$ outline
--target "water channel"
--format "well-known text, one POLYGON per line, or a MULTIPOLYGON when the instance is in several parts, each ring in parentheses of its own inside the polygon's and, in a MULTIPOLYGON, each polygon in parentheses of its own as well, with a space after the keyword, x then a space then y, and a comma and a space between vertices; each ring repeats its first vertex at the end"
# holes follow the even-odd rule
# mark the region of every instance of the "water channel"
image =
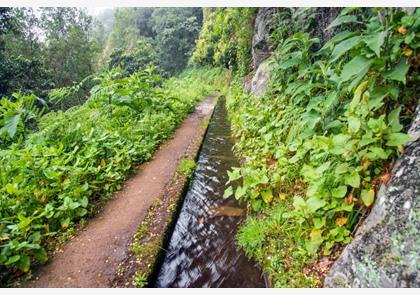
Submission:
POLYGON ((247 259, 243 251, 236 246, 235 235, 239 224, 244 218, 244 210, 233 197, 226 200, 222 198, 227 178, 227 171, 233 166, 238 166, 238 163, 232 152, 233 141, 230 136, 230 123, 228 119, 224 100, 220 98, 213 115, 199 155, 196 170, 193 176, 191 184, 186 194, 159 272, 154 287, 264 287, 264 282, 261 271, 255 263, 247 259))

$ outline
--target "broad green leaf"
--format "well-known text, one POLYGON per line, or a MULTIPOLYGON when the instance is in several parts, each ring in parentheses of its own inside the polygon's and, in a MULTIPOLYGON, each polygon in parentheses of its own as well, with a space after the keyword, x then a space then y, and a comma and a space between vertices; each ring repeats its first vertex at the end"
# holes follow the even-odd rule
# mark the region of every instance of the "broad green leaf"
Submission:
POLYGON ((354 172, 345 176, 345 184, 349 185, 355 188, 359 188, 360 184, 360 177, 358 172, 354 171, 354 172))
POLYGON ((362 190, 361 193, 361 198, 365 206, 369 207, 373 202, 374 200, 375 193, 373 189, 369 189, 371 190, 362 190))
POLYGON ((335 173, 338 174, 342 174, 348 172, 348 170, 349 168, 347 163, 342 163, 338 164, 335 170, 335 173))
POLYGON ((303 198, 299 196, 295 196, 293 201, 293 205, 296 210, 301 211, 305 208, 306 204, 303 198))
POLYGON ((326 49, 332 46, 338 42, 339 42, 352 36, 356 33, 348 31, 344 31, 337 34, 332 38, 323 46, 321 50, 326 49))
POLYGON ((232 181, 234 181, 240 178, 241 176, 240 169, 238 168, 233 168, 232 171, 229 171, 227 172, 229 179, 228 183, 232 181))
POLYGON ((318 174, 314 168, 308 165, 304 165, 302 168, 301 173, 305 178, 306 179, 313 179, 317 177, 318 175, 318 174))
POLYGON ((334 146, 343 146, 347 143, 350 138, 350 136, 348 135, 342 134, 338 134, 334 136, 332 141, 333 141, 334 146))
POLYGON ((16 255, 9 257, 5 264, 6 265, 8 265, 16 263, 21 257, 20 255, 16 255))
POLYGON ((265 203, 271 203, 271 202, 273 199, 273 194, 271 189, 267 190, 266 190, 261 193, 261 195, 265 203))
POLYGON ((352 37, 343 41, 335 46, 331 56, 331 61, 333 62, 357 45, 360 42, 361 38, 360 36, 355 36, 353 37, 352 37))
POLYGON ((372 91, 371 96, 368 102, 369 110, 376 110, 383 106, 383 100, 389 93, 385 89, 381 88, 375 88, 373 92, 372 91))
POLYGON ((254 211, 258 211, 260 210, 262 205, 262 201, 260 200, 250 200, 251 206, 254 211))
POLYGON ((300 64, 301 63, 301 59, 299 58, 291 58, 279 64, 279 68, 284 70, 300 64))
POLYGON ((326 217, 322 217, 324 218, 313 218, 314 226, 315 229, 320 229, 325 225, 326 221, 326 217))
POLYGON ((306 241, 305 245, 308 252, 312 254, 315 254, 320 246, 324 240, 324 239, 322 236, 322 231, 318 229, 313 229, 310 234, 310 239, 306 241))
POLYGON ((384 76, 385 78, 394 80, 402 82, 405 84, 406 82, 406 75, 409 69, 410 65, 408 63, 407 65, 406 59, 404 56, 397 65, 390 71, 385 73, 384 76))
POLYGON ((339 187, 332 190, 332 194, 334 198, 341 198, 345 197, 345 196, 347 192, 347 186, 343 185, 339 186, 339 187))
POLYGON ((384 159, 384 160, 388 158, 388 154, 380 147, 373 146, 375 147, 371 147, 370 150, 375 156, 375 158, 384 159))
POLYGON ((372 61, 364 57, 359 55, 354 58, 344 66, 339 79, 340 79, 340 83, 346 82, 347 81, 358 74, 365 71, 371 67, 372 61))
POLYGON ((44 263, 48 260, 48 256, 46 251, 44 250, 46 249, 41 248, 40 249, 34 250, 35 258, 42 263, 44 263))
POLYGON ((361 123, 360 122, 359 118, 353 116, 349 116, 348 118, 348 122, 349 130, 351 133, 356 133, 360 128, 361 123))
POLYGON ((410 141, 411 139, 411 138, 408 134, 402 133, 392 133, 388 135, 386 146, 398 146, 406 143, 410 141))
POLYGON ((244 196, 245 196, 246 192, 246 188, 242 186, 238 186, 235 192, 235 199, 239 200, 240 199, 244 196))
POLYGON ((362 97, 363 94, 366 90, 368 86, 369 81, 367 80, 359 84, 355 91, 354 92, 353 98, 349 105, 349 109, 351 112, 355 112, 355 110, 358 106, 362 97))
POLYGON ((327 203, 323 200, 317 197, 311 197, 306 201, 306 205, 309 211, 313 213, 320 208, 326 205, 327 203))
POLYGON ((21 255, 21 256, 17 265, 20 270, 24 272, 28 272, 29 271, 30 263, 30 257, 27 255, 25 254, 21 255))
POLYGON ((16 115, 6 118, 5 117, 4 123, 4 127, 11 138, 15 138, 14 137, 17 131, 17 127, 20 121, 20 114, 16 114, 16 115))
POLYGON ((224 191, 223 198, 225 199, 233 195, 233 191, 232 186, 230 186, 224 191))
POLYGON ((382 45, 383 45, 387 32, 385 31, 381 31, 383 32, 379 32, 375 33, 365 36, 364 41, 370 49, 375 52, 378 57, 380 57, 380 50, 382 45))
POLYGON ((391 132, 396 133, 394 132, 398 132, 404 127, 400 124, 399 115, 401 110, 401 106, 399 106, 399 107, 395 109, 388 114, 388 123, 391 128, 391 132))
POLYGON ((328 30, 334 27, 338 26, 342 24, 349 23, 357 22, 357 17, 354 15, 343 15, 338 17, 334 20, 334 21, 330 23, 326 30, 328 30))

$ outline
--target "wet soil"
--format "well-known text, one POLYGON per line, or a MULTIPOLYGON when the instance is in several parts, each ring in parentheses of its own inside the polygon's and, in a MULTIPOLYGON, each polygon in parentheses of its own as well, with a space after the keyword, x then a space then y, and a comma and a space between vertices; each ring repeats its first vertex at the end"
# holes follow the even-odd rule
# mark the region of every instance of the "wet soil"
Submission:
POLYGON ((215 101, 214 97, 208 97, 199 104, 194 112, 181 125, 170 140, 165 143, 157 150, 153 159, 141 165, 135 175, 126 182, 122 190, 116 193, 114 197, 105 204, 100 213, 88 222, 86 226, 67 242, 57 254, 51 258, 49 263, 38 270, 34 275, 35 279, 26 283, 23 287, 109 287, 119 265, 126 257, 130 249, 130 243, 140 224, 145 217, 149 208, 155 200, 159 198, 174 174, 180 160, 192 142, 200 136, 202 123, 209 118, 213 110, 215 101))

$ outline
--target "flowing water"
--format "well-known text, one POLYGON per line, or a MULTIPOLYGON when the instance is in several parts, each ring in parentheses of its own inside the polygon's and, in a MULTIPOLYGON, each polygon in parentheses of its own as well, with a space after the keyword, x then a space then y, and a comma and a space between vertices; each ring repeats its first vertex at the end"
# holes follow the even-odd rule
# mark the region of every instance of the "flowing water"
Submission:
POLYGON ((230 137, 230 124, 228 120, 224 100, 219 100, 210 123, 199 157, 196 169, 189 189, 187 193, 163 260, 162 265, 155 282, 155 287, 264 287, 264 282, 260 270, 252 261, 248 260, 235 243, 235 236, 238 225, 243 219, 244 209, 232 197, 226 200, 222 198, 227 178, 227 171, 233 166, 239 166, 232 152, 233 143, 230 137))

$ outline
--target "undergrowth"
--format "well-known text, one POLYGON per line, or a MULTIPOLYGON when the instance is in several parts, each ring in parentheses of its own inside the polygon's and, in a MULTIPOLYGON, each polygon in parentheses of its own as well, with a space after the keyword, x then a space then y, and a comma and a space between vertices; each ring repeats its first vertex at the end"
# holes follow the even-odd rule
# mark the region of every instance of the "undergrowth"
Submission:
MULTIPOLYGON (((151 71, 139 71, 128 77, 115 70, 101 74, 98 78, 98 84, 92 88, 90 97, 83 105, 70 108, 66 111, 51 112, 43 116, 31 116, 32 121, 27 121, 22 110, 16 127, 8 123, 7 139, 16 141, 0 151, 0 261, 0 277, 2 285, 6 285, 23 273, 28 273, 34 264, 45 263, 48 259, 48 252, 54 250, 57 241, 73 230, 73 226, 85 218, 94 214, 98 206, 110 197, 113 192, 121 188, 122 183, 139 164, 150 158, 159 144, 168 138, 187 115, 203 97, 224 88, 225 82, 222 71, 218 69, 196 69, 188 70, 178 77, 164 81, 151 71), (36 124, 38 131, 28 132, 25 123, 36 124), (25 137, 13 136, 24 131, 25 137)), ((11 108, 6 109, 7 105, 3 103, 0 118, 9 118, 16 108, 14 104, 9 104, 11 108)))
POLYGON ((233 196, 238 200, 247 202, 254 214, 240 230, 239 242, 248 254, 261 263, 273 279, 275 286, 319 286, 319 280, 302 271, 318 258, 333 254, 336 248, 351 242, 351 234, 362 212, 373 205, 380 185, 389 179, 389 166, 404 150, 404 145, 411 139, 406 133, 417 104, 420 57, 419 46, 420 8, 409 16, 404 8, 367 9, 345 8, 326 30, 334 28, 337 33, 316 52, 311 49, 321 41, 300 28, 294 32, 283 25, 273 31, 277 46, 270 61, 272 82, 265 95, 258 98, 243 92, 239 78, 231 87, 228 104, 233 134, 236 139, 235 153, 243 159, 243 165, 229 171, 229 184, 240 180, 240 186, 227 188, 223 197, 233 196))

